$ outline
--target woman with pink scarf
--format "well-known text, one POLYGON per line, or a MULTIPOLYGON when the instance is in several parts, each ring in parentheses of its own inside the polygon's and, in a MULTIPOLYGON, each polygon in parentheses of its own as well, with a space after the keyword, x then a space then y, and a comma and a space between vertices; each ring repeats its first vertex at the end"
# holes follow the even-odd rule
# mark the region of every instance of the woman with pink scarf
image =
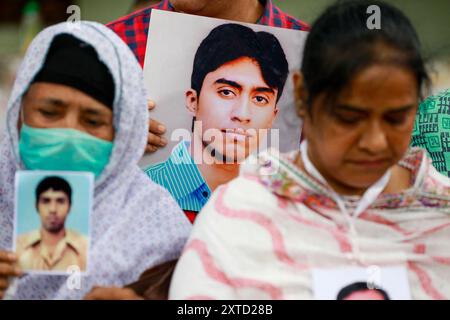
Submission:
POLYGON ((411 299, 450 299, 450 180, 435 170, 425 151, 409 147, 417 108, 428 80, 417 35, 408 18, 396 8, 379 1, 348 1, 329 7, 313 25, 305 47, 301 75, 296 80, 297 109, 304 122, 303 130, 305 139, 299 150, 281 155, 271 150, 248 159, 238 178, 219 188, 199 215, 187 245, 175 271, 170 291, 171 299, 317 299, 316 276, 319 269, 322 275, 337 271, 363 269, 375 266, 381 270, 394 267, 403 272, 411 299), (373 4, 382 11, 381 28, 369 28, 367 9, 373 4))

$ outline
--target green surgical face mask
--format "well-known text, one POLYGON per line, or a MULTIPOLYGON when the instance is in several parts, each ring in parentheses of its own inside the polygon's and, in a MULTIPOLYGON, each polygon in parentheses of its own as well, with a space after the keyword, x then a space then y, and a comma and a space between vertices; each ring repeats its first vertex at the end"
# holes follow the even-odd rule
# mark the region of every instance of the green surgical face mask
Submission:
POLYGON ((86 171, 94 173, 96 178, 100 175, 109 161, 113 146, 113 143, 73 129, 55 128, 47 129, 33 128, 23 124, 20 133, 19 150, 21 158, 27 170, 52 170, 75 171, 86 171))

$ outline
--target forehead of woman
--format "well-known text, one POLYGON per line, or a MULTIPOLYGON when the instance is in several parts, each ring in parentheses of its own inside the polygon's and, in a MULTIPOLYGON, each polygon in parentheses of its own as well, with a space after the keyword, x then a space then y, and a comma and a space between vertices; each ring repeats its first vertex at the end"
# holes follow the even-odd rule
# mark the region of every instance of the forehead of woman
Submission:
POLYGON ((344 106, 356 109, 370 113, 383 113, 387 111, 394 111, 398 109, 417 106, 418 100, 418 93, 417 82, 414 73, 407 68, 389 64, 374 64, 358 72, 342 90, 333 104, 334 107, 344 106))

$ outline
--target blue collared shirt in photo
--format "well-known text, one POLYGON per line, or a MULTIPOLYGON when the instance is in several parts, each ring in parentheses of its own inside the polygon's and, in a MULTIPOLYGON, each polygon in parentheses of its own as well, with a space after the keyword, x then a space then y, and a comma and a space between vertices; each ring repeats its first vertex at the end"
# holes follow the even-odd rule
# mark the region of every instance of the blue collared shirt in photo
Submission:
POLYGON ((181 141, 173 149, 170 157, 164 162, 149 166, 145 171, 148 176, 156 183, 167 189, 176 200, 181 208, 186 211, 190 211, 199 212, 209 199, 211 194, 211 191, 190 154, 189 149, 190 143, 186 141, 181 141))

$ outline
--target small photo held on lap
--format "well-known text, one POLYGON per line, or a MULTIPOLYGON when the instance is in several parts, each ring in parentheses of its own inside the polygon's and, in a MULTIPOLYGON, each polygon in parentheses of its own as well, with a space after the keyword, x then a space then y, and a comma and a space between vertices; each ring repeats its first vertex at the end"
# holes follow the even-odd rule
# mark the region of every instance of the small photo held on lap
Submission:
POLYGON ((15 207, 14 246, 13 251, 17 254, 19 267, 26 273, 54 275, 66 275, 76 273, 85 273, 87 268, 90 233, 90 219, 93 203, 93 196, 94 174, 85 172, 45 171, 17 171, 15 179, 15 207))

